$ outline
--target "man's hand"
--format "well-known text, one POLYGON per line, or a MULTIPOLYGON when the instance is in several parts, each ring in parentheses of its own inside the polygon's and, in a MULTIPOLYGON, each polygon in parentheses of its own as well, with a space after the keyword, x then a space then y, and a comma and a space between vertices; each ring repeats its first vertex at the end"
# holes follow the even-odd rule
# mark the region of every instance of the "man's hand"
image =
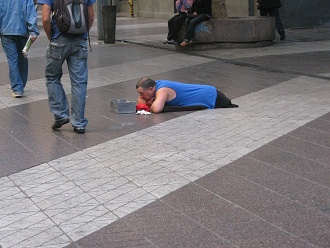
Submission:
POLYGON ((136 103, 139 104, 145 104, 146 106, 146 102, 144 98, 140 97, 138 98, 136 103))
POLYGON ((151 106, 155 100, 155 98, 153 98, 147 101, 143 98, 141 97, 140 96, 137 100, 137 104, 144 104, 148 106, 148 107, 152 107, 151 106))
POLYGON ((31 34, 30 38, 31 36, 31 41, 34 42, 37 38, 37 36, 32 36, 31 34))
POLYGON ((47 5, 48 4, 43 4, 42 13, 42 21, 44 29, 45 32, 49 41, 51 40, 51 6, 47 5))

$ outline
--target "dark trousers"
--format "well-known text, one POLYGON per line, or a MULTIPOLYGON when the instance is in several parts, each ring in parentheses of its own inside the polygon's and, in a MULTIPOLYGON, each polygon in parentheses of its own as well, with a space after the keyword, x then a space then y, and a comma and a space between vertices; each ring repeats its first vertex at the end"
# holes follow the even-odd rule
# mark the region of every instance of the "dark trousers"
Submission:
POLYGON ((200 23, 204 21, 206 21, 210 20, 210 16, 206 14, 199 14, 199 15, 191 19, 192 18, 187 18, 185 22, 186 32, 184 39, 184 40, 189 41, 193 38, 194 38, 195 27, 200 23))
POLYGON ((172 39, 176 41, 178 37, 177 37, 180 30, 186 18, 187 14, 183 12, 178 12, 180 13, 174 16, 170 19, 169 18, 168 25, 168 34, 167 38, 168 40, 172 40, 172 39))
POLYGON ((239 106, 235 104, 232 104, 231 100, 222 93, 221 92, 217 90, 217 96, 215 106, 215 108, 234 108, 239 106))
POLYGON ((274 16, 275 18, 275 24, 276 30, 277 30, 279 34, 284 31, 283 25, 280 19, 279 14, 279 9, 277 8, 273 8, 271 9, 260 9, 260 14, 261 16, 265 16, 269 15, 270 16, 274 16))

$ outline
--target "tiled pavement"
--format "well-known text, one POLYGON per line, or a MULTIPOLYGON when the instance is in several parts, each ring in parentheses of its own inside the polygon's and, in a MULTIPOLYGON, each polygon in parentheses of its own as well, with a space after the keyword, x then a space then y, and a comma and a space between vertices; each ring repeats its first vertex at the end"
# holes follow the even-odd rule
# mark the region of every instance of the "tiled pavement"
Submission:
MULTIPOLYGON (((166 20, 117 17, 117 44, 106 45, 96 41, 95 28, 91 31, 93 51, 89 58, 89 85, 86 115, 90 122, 85 135, 76 135, 68 124, 56 133, 50 130, 53 118, 48 109, 44 77, 45 52, 46 40, 44 34, 36 41, 30 56, 30 74, 25 98, 12 99, 7 76, 8 72, 6 60, 1 49, 0 61, 0 247, 66 247, 70 248, 115 247, 330 247, 330 66, 330 27, 324 27, 302 30, 287 30, 288 38, 269 47, 248 49, 226 49, 184 53, 160 43, 166 33, 166 20), (187 82, 213 84, 241 106, 236 109, 226 109, 156 114, 149 116, 122 115, 110 112, 108 100, 122 98, 136 99, 135 83, 142 75, 157 79, 164 78, 187 82)), ((66 70, 63 78, 69 93, 68 76, 66 70)))

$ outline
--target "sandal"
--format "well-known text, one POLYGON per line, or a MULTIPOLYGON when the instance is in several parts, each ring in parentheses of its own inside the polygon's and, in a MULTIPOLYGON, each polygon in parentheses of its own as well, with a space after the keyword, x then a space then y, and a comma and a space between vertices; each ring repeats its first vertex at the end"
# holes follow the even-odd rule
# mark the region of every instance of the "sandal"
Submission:
POLYGON ((179 46, 184 47, 188 45, 188 42, 184 41, 179 44, 181 45, 179 46))
POLYGON ((193 40, 189 40, 191 41, 184 41, 181 43, 180 44, 181 47, 186 47, 187 45, 191 45, 197 43, 193 40))

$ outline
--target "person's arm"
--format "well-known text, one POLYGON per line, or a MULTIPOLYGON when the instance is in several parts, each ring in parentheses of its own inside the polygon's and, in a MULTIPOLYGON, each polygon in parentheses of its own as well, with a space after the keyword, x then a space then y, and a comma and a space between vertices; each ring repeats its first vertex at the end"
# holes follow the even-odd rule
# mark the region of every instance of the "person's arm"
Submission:
POLYGON ((94 14, 93 5, 89 5, 91 6, 88 6, 88 17, 89 31, 92 26, 94 21, 94 14))
POLYGON ((49 41, 51 40, 51 6, 47 5, 48 4, 43 4, 42 9, 42 21, 44 30, 47 36, 49 41))
POLYGON ((32 41, 34 41, 37 37, 39 35, 39 31, 37 25, 37 14, 35 6, 33 1, 31 0, 29 1, 27 1, 26 12, 26 21, 28 29, 29 34, 31 37, 32 41))
POLYGON ((156 91, 156 96, 150 108, 153 113, 159 113, 163 111, 165 104, 168 98, 169 93, 167 88, 162 88, 156 91))
POLYGON ((141 97, 139 97, 136 102, 136 104, 145 104, 146 106, 146 101, 141 97))

